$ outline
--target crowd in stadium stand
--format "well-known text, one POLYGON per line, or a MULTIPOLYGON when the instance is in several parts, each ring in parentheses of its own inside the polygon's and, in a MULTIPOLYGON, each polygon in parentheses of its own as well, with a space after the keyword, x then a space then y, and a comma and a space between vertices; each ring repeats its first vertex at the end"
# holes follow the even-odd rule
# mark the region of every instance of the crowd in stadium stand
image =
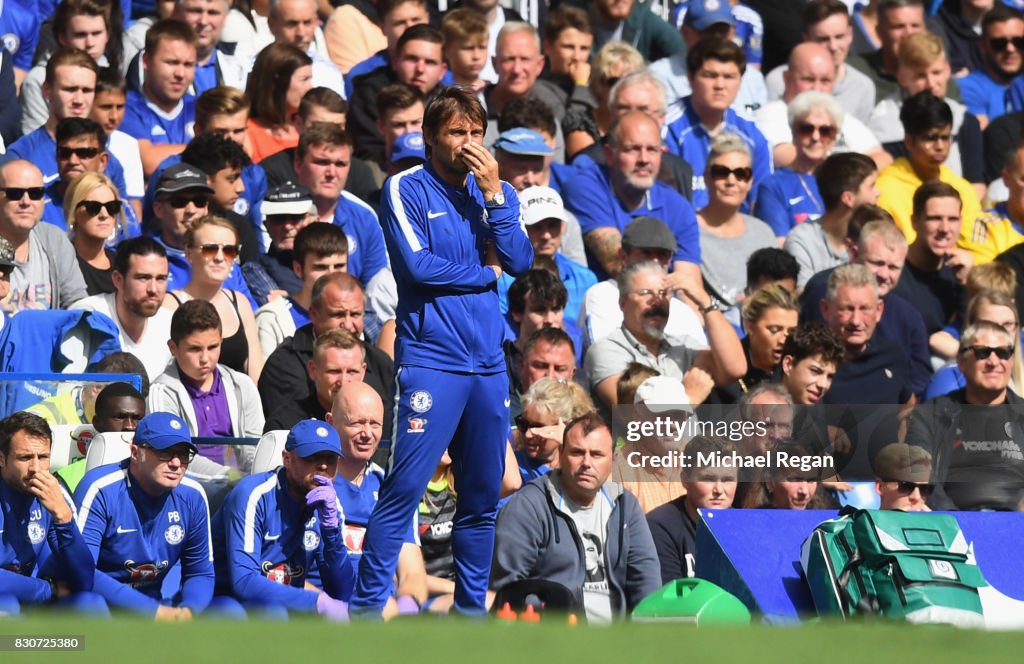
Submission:
MULTIPOLYGON (((393 573, 382 616, 475 611, 461 585, 475 578, 488 608, 539 594, 595 623, 621 619, 665 582, 696 575, 698 509, 839 509, 863 486, 881 509, 1018 511, 1024 504, 1023 352, 1024 263, 1024 1, 1000 0, 0 0, 0 373, 80 371, 137 375, 139 382, 85 382, 42 394, 10 380, 0 386, 0 616, 47 604, 98 615, 125 610, 161 620, 316 613, 341 622, 358 616, 350 600, 383 565, 393 573), (410 333, 429 355, 433 331, 407 328, 429 309, 453 328, 489 325, 438 304, 429 288, 458 281, 455 266, 421 282, 399 251, 419 251, 421 227, 494 268, 474 291, 496 292, 501 342, 486 352, 503 357, 508 384, 501 502, 482 508, 463 460, 464 419, 443 423, 446 383, 397 399, 421 365, 408 361, 410 333), (533 261, 516 270, 504 247, 459 234, 484 186, 454 186, 439 174, 447 147, 429 116, 453 85, 487 118, 477 137, 509 193, 487 200, 479 224, 490 229, 515 218, 533 261), (414 509, 368 531, 379 496, 392 492, 392 444, 447 425, 455 432, 414 509), (641 462, 684 452, 705 457, 828 457, 832 468, 669 467, 641 462), (628 426, 667 419, 758 425, 742 434, 632 435, 628 426), (57 459, 58 438, 83 424, 112 456, 96 464, 83 436, 77 460, 57 459), (410 221, 402 192, 432 186, 455 205, 410 221), (489 567, 467 557, 472 527, 494 539, 489 567), (388 539, 398 558, 376 555, 388 539)), ((452 372, 474 374, 473 362, 438 354, 452 372)))

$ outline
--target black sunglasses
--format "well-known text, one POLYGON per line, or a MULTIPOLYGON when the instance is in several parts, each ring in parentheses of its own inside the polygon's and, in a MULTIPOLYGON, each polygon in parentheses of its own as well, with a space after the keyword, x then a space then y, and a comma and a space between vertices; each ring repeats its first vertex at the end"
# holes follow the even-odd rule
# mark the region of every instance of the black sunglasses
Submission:
POLYGON ((89 200, 79 201, 78 207, 85 210, 87 214, 91 217, 97 216, 101 209, 105 209, 110 216, 115 216, 119 215, 122 209, 122 202, 118 200, 103 202, 89 200))
POLYGON ((709 174, 712 179, 726 179, 730 174, 736 177, 737 181, 746 182, 752 180, 752 168, 748 167, 743 167, 732 169, 725 166, 716 164, 709 167, 709 174))
POLYGON ((978 360, 986 360, 993 352, 999 360, 1009 360, 1013 355, 1014 351, 1014 347, 1010 346, 997 347, 979 346, 970 346, 968 348, 978 360))
POLYGON ((992 50, 996 52, 1005 52, 1011 43, 1016 51, 1024 52, 1024 36, 1008 38, 1008 37, 993 38, 989 40, 989 44, 992 50))
POLYGON ((77 148, 65 147, 62 146, 57 148, 57 158, 64 160, 70 159, 72 155, 76 156, 80 159, 91 159, 96 157, 102 151, 98 148, 88 147, 77 148))
POLYGON ((45 193, 44 187, 38 187, 20 188, 10 187, 3 189, 6 199, 13 201, 19 201, 27 194, 30 200, 38 201, 42 199, 45 193))
POLYGON ((542 424, 531 422, 525 418, 525 417, 522 413, 514 418, 514 422, 516 427, 522 434, 526 433, 528 429, 535 428, 539 428, 543 426, 542 424))
POLYGON ((182 209, 188 206, 191 201, 197 208, 207 207, 208 203, 208 197, 204 194, 199 194, 192 196, 171 196, 165 200, 175 209, 182 209))
POLYGON ((927 499, 933 492, 935 487, 931 484, 925 483, 918 483, 902 480, 890 479, 885 482, 892 482, 898 484, 898 489, 900 493, 911 494, 915 489, 919 490, 922 497, 927 499))
POLYGON ((168 462, 174 458, 178 458, 184 466, 191 463, 197 454, 195 450, 191 448, 187 448, 184 450, 175 451, 172 449, 157 449, 146 443, 143 443, 138 446, 152 451, 159 461, 164 462, 168 462))

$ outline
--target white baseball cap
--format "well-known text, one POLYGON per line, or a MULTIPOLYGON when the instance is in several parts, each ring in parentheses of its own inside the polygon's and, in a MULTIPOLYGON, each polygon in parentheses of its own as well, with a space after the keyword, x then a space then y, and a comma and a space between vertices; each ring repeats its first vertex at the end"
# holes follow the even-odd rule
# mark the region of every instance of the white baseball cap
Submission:
POLYGON ((544 220, 554 218, 564 222, 568 220, 562 199, 558 192, 551 187, 543 186, 532 186, 519 193, 520 206, 523 222, 526 226, 531 226, 544 220))
POLYGON ((634 399, 634 404, 642 404, 653 413, 676 412, 680 411, 693 412, 693 407, 680 379, 663 376, 654 376, 642 382, 637 388, 634 399))

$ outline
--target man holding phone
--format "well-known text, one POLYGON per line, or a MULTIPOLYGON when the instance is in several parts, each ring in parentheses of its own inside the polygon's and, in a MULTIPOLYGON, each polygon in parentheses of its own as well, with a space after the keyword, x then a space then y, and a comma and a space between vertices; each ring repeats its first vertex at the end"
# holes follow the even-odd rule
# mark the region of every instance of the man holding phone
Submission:
POLYGON ((355 593, 350 604, 354 616, 378 616, 391 592, 392 579, 408 522, 446 448, 452 457, 459 504, 452 537, 456 572, 455 611, 483 615, 493 547, 495 516, 503 472, 508 421, 508 381, 502 349, 503 325, 495 283, 505 269, 515 276, 531 268, 533 249, 520 223, 520 206, 513 186, 499 180, 497 160, 483 147, 487 113, 473 92, 454 86, 438 91, 425 110, 423 127, 428 163, 393 176, 385 184, 380 216, 399 292, 395 357, 398 403, 392 464, 368 525, 355 593))

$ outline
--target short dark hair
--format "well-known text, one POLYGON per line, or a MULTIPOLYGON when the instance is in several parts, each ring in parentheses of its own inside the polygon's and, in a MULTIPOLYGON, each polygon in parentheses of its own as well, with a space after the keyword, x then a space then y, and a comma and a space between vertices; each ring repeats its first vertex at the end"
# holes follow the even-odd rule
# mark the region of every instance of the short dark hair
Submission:
POLYGON ((162 40, 173 41, 182 41, 190 45, 194 48, 198 48, 198 38, 191 25, 181 20, 169 18, 156 21, 146 32, 145 39, 144 54, 152 56, 162 40))
POLYGON ((844 15, 849 21, 850 17, 850 11, 846 4, 839 0, 810 0, 805 6, 802 13, 802 23, 804 32, 806 32, 813 26, 835 15, 844 15))
POLYGON ((118 244, 112 264, 114 271, 126 276, 130 265, 131 256, 140 256, 157 255, 166 259, 167 255, 165 247, 150 236, 142 235, 122 241, 118 244))
POLYGON ((509 102, 502 111, 498 120, 498 132, 503 132, 519 127, 523 127, 540 132, 545 132, 552 137, 556 136, 557 129, 556 120, 553 112, 548 104, 538 99, 523 97, 509 102))
POLYGON ((90 135, 96 138, 97 144, 101 151, 106 151, 107 136, 101 125, 93 120, 83 117, 66 117, 58 122, 55 132, 55 141, 58 147, 67 141, 82 135, 90 135))
POLYGON ((746 58, 741 48, 732 41, 718 38, 703 39, 686 54, 686 67, 689 75, 695 75, 703 66, 706 61, 713 60, 726 63, 733 62, 738 66, 741 75, 745 72, 746 64, 746 58))
POLYGON ((139 391, 132 384, 125 382, 115 382, 109 384, 100 391, 95 400, 95 411, 97 415, 101 413, 106 413, 107 403, 115 399, 122 398, 133 398, 145 402, 145 398, 144 393, 139 391))
POLYGON ((857 152, 845 152, 831 155, 815 170, 815 179, 824 205, 826 210, 831 210, 837 207, 841 202, 843 192, 856 192, 860 187, 866 178, 877 171, 877 166, 871 158, 857 152))
POLYGON ((300 135, 294 158, 300 161, 305 158, 311 148, 317 146, 328 146, 332 147, 341 146, 352 147, 353 143, 351 135, 346 130, 335 124, 324 122, 316 122, 305 129, 300 135))
POLYGON ((1002 2, 996 2, 992 8, 986 12, 982 20, 981 26, 982 30, 982 36, 987 36, 987 31, 989 27, 995 24, 1006 22, 1015 19, 1024 20, 1024 15, 1021 11, 1002 2))
POLYGON ((926 11, 924 0, 879 0, 877 12, 878 21, 881 22, 889 10, 893 9, 916 6, 922 8, 923 11, 926 11))
MULTIPOLYGON (((562 445, 564 447, 569 437, 570 432, 574 429, 581 428, 584 437, 598 430, 603 429, 611 431, 609 424, 596 412, 590 411, 566 423, 563 436, 562 445)), ((614 440, 611 445, 614 449, 614 440)))
POLYGON ((847 224, 847 231, 846 238, 851 242, 855 244, 859 242, 862 229, 869 223, 876 221, 883 221, 895 224, 893 219, 889 212, 878 206, 873 204, 865 203, 855 207, 851 213, 850 218, 847 224))
POLYGON ((293 251, 294 260, 304 266, 306 257, 311 254, 317 257, 322 257, 334 254, 348 254, 347 236, 341 228, 333 224, 323 223, 313 223, 300 230, 294 238, 293 251))
POLYGON ((125 79, 115 67, 100 67, 98 71, 95 93, 97 95, 107 92, 120 92, 126 95, 127 87, 127 83, 125 79))
POLYGON ((533 347, 542 342, 552 346, 556 346, 560 344, 567 344, 570 348, 574 359, 576 355, 575 344, 566 331, 560 328, 552 327, 543 327, 533 332, 525 341, 523 348, 523 355, 525 356, 529 354, 533 347))
POLYGON ((23 411, 18 411, 0 421, 0 451, 6 459, 10 452, 11 440, 16 433, 23 432, 33 437, 46 439, 52 444, 52 432, 50 426, 45 419, 36 414, 23 411))
MULTIPOLYGON (((422 126, 424 136, 427 141, 434 140, 444 123, 454 116, 461 115, 467 117, 470 121, 480 123, 486 133, 487 125, 487 113, 476 94, 470 90, 456 85, 436 88, 427 99, 422 126)), ((426 148, 428 158, 430 155, 430 144, 426 148)))
POLYGON ((920 136, 937 127, 953 126, 953 116, 950 106, 943 100, 938 98, 930 92, 926 90, 911 96, 904 100, 900 113, 900 120, 906 136, 912 137, 920 136))
POLYGON ((565 29, 574 29, 582 33, 594 35, 593 28, 586 10, 572 5, 562 4, 549 12, 546 22, 543 27, 543 40, 549 42, 555 42, 565 29))
POLYGON ((184 338, 196 332, 214 329, 222 334, 222 323, 215 306, 208 301, 192 299, 182 304, 173 312, 170 330, 170 339, 177 344, 181 342, 184 338))
POLYGON ((330 88, 321 86, 312 88, 303 95, 297 111, 299 118, 304 121, 308 119, 315 107, 323 108, 331 113, 348 114, 348 104, 342 96, 330 88))
POLYGON ((397 41, 395 51, 396 55, 400 55, 403 51, 406 45, 411 41, 423 41, 436 44, 443 47, 443 37, 441 32, 428 24, 418 24, 408 28, 397 41))
POLYGON ((234 115, 243 111, 248 111, 250 107, 250 101, 246 93, 234 87, 223 85, 208 89, 201 93, 195 101, 195 123, 201 130, 206 130, 212 117, 222 115, 234 115))
POLYGON ((149 380, 147 370, 139 358, 130 352, 122 351, 117 351, 108 354, 97 363, 92 370, 97 373, 122 373, 135 374, 140 376, 142 388, 141 395, 146 396, 149 391, 149 380))
POLYGON ((217 133, 203 133, 192 139, 181 154, 181 162, 194 166, 209 176, 213 176, 220 171, 229 168, 243 169, 252 163, 251 159, 240 144, 217 133))
POLYGON ((845 347, 841 337, 819 321, 802 323, 788 333, 782 349, 782 357, 791 356, 795 364, 809 357, 821 355, 824 361, 833 363, 837 369, 842 363, 845 357, 845 347))
POLYGON ((423 93, 418 87, 399 81, 388 85, 381 89, 378 94, 376 104, 379 118, 384 118, 385 113, 396 110, 405 110, 414 106, 417 102, 422 103, 426 100, 423 93))
POLYGON ((508 300, 509 312, 513 314, 523 314, 526 306, 526 299, 528 295, 535 302, 544 303, 555 309, 564 309, 567 303, 567 289, 558 277, 546 270, 533 268, 522 275, 513 282, 508 291, 508 300))
POLYGON ((747 260, 747 285, 751 288, 765 278, 775 281, 791 278, 797 281, 800 269, 799 263, 791 254, 777 247, 764 247, 753 252, 747 260))
POLYGON ((951 198, 955 199, 962 205, 962 200, 958 191, 948 183, 937 180, 925 183, 918 187, 913 196, 913 207, 912 218, 916 220, 922 217, 925 213, 928 201, 937 198, 951 198))

